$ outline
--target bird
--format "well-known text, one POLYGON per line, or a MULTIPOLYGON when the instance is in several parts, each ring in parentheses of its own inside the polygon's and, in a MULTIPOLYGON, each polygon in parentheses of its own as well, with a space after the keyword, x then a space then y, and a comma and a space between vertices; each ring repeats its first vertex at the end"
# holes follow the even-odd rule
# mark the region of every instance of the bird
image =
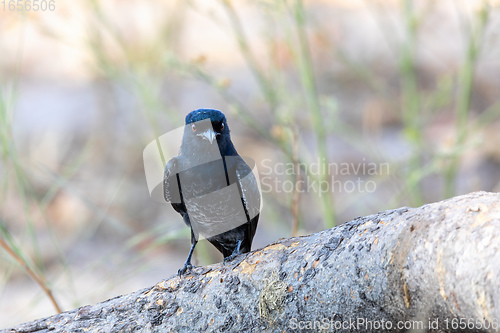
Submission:
POLYGON ((257 181, 250 167, 239 154, 232 143, 226 117, 221 111, 214 109, 198 109, 187 114, 179 154, 168 161, 164 169, 163 188, 164 199, 182 216, 184 222, 191 230, 191 247, 183 267, 178 272, 179 277, 192 269, 191 259, 200 235, 206 238, 223 256, 224 264, 234 259, 237 255, 249 252, 254 238, 260 214, 261 196, 257 181))

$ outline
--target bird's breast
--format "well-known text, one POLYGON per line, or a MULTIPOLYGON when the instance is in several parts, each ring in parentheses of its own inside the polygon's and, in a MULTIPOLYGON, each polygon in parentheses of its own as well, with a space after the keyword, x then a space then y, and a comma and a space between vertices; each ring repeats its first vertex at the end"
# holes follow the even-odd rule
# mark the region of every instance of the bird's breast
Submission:
POLYGON ((185 200, 185 204, 191 223, 194 232, 207 238, 212 237, 233 229, 247 222, 247 217, 241 199, 239 190, 237 184, 232 184, 216 191, 185 200))
POLYGON ((185 199, 196 198, 221 189, 227 186, 228 184, 223 162, 222 160, 217 160, 211 162, 193 166, 186 170, 179 173, 179 177, 182 194, 185 199))

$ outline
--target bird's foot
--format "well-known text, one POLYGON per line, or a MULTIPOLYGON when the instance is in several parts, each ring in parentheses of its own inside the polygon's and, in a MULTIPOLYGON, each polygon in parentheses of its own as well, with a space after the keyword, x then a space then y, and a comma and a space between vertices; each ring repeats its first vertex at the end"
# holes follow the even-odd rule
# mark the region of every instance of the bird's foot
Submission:
POLYGON ((239 253, 237 253, 233 252, 230 256, 224 258, 223 260, 223 264, 225 265, 234 259, 239 253))
POLYGON ((235 248, 232 253, 232 254, 227 257, 224 258, 223 263, 224 265, 229 262, 233 260, 234 258, 240 254, 241 246, 242 241, 240 240, 238 240, 238 241, 235 248))
POLYGON ((180 277, 187 272, 192 270, 193 266, 189 263, 185 263, 183 267, 184 268, 179 269, 178 272, 178 276, 180 277))

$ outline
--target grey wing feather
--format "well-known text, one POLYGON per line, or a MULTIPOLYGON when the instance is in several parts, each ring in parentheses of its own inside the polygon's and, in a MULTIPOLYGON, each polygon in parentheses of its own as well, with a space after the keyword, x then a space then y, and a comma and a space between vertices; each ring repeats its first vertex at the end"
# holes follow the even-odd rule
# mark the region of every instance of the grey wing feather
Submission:
POLYGON ((254 218, 255 216, 259 215, 260 211, 260 203, 261 197, 256 178, 253 173, 249 166, 242 160, 238 164, 236 171, 236 175, 238 180, 238 184, 240 188, 243 201, 248 214, 250 219, 254 218))
POLYGON ((164 174, 163 185, 164 198, 167 202, 174 203, 181 203, 181 197, 178 185, 177 176, 177 158, 175 157, 169 160, 165 168, 164 174))

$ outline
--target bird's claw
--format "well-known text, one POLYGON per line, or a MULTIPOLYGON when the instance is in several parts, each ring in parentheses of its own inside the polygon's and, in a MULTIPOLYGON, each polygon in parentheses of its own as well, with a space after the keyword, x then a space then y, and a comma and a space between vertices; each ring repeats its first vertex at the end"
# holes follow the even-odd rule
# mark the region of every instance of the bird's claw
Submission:
POLYGON ((225 265, 234 259, 238 254, 239 253, 233 253, 229 256, 224 258, 223 260, 223 264, 225 265))
POLYGON ((182 267, 184 268, 179 269, 178 272, 178 276, 180 277, 187 272, 192 270, 193 266, 191 264, 187 264, 187 263, 182 267))

